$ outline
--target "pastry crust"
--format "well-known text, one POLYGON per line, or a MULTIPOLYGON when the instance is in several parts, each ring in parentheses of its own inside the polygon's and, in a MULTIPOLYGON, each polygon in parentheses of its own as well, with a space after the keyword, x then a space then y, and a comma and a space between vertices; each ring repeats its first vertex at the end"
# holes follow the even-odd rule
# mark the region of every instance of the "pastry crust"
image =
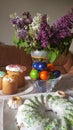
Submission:
POLYGON ((23 102, 22 98, 19 96, 13 96, 13 97, 9 99, 8 103, 7 103, 9 107, 13 109, 17 109, 23 102))
POLYGON ((2 92, 5 94, 9 95, 14 94, 18 92, 18 88, 17 77, 14 75, 7 75, 5 76, 4 76, 2 84, 2 92))

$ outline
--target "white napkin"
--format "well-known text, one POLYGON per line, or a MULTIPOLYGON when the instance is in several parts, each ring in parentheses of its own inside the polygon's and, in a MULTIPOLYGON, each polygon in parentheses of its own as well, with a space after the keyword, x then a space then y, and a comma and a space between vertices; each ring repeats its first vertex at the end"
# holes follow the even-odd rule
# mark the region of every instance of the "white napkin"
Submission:
POLYGON ((0 101, 0 130, 3 130, 3 113, 4 101, 2 98, 0 101))
POLYGON ((5 100, 4 101, 4 105, 3 118, 3 129, 0 129, 1 130, 18 130, 18 127, 17 129, 15 118, 16 110, 10 109, 7 103, 9 101, 5 100))

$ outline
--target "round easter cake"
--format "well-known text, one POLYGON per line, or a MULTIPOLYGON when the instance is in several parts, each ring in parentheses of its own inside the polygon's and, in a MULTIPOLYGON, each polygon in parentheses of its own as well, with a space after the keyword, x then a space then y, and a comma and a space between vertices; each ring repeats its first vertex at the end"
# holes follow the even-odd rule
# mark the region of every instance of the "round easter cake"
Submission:
POLYGON ((73 130, 73 103, 68 97, 64 96, 63 97, 60 95, 56 93, 54 94, 55 93, 51 94, 43 95, 43 94, 39 96, 39 95, 31 97, 31 98, 25 100, 24 102, 25 103, 20 106, 19 106, 15 119, 16 117, 17 125, 18 126, 20 130, 73 130))
POLYGON ((9 74, 5 75, 3 78, 2 85, 2 90, 3 94, 9 95, 14 94, 16 94, 18 92, 18 88, 17 77, 14 75, 7 75, 9 74))
POLYGON ((6 66, 7 73, 10 75, 16 75, 18 78, 18 87, 19 87, 23 86, 25 82, 24 78, 26 69, 26 67, 18 64, 10 64, 6 66))

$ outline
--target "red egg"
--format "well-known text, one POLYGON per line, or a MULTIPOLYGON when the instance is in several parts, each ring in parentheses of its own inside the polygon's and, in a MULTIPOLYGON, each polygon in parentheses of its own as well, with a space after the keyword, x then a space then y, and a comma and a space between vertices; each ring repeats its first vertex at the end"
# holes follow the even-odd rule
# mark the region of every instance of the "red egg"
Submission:
POLYGON ((55 68, 53 64, 52 63, 48 63, 47 66, 48 70, 50 71, 54 71, 55 68))
POLYGON ((41 71, 39 76, 41 80, 47 80, 50 76, 48 72, 49 71, 44 70, 42 71, 41 71))

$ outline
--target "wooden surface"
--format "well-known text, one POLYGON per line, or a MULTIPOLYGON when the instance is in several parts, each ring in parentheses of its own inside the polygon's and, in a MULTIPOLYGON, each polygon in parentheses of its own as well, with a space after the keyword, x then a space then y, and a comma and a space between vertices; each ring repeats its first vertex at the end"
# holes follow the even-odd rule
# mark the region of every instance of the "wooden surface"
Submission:
MULTIPOLYGON (((32 60, 30 55, 25 53, 24 48, 19 49, 17 48, 15 47, 17 46, 12 46, 4 44, 1 44, 0 47, 0 70, 4 70, 6 65, 11 64, 18 64, 25 65, 27 67, 27 71, 26 71, 25 75, 29 75, 29 73, 31 70, 32 64, 32 60)), ((61 73, 63 73, 64 74, 70 72, 68 73, 73 73, 73 54, 69 53, 67 56, 63 55, 61 56, 63 57, 61 57, 57 60, 56 61, 54 64, 55 65, 55 69, 57 69, 61 71, 61 73)))

